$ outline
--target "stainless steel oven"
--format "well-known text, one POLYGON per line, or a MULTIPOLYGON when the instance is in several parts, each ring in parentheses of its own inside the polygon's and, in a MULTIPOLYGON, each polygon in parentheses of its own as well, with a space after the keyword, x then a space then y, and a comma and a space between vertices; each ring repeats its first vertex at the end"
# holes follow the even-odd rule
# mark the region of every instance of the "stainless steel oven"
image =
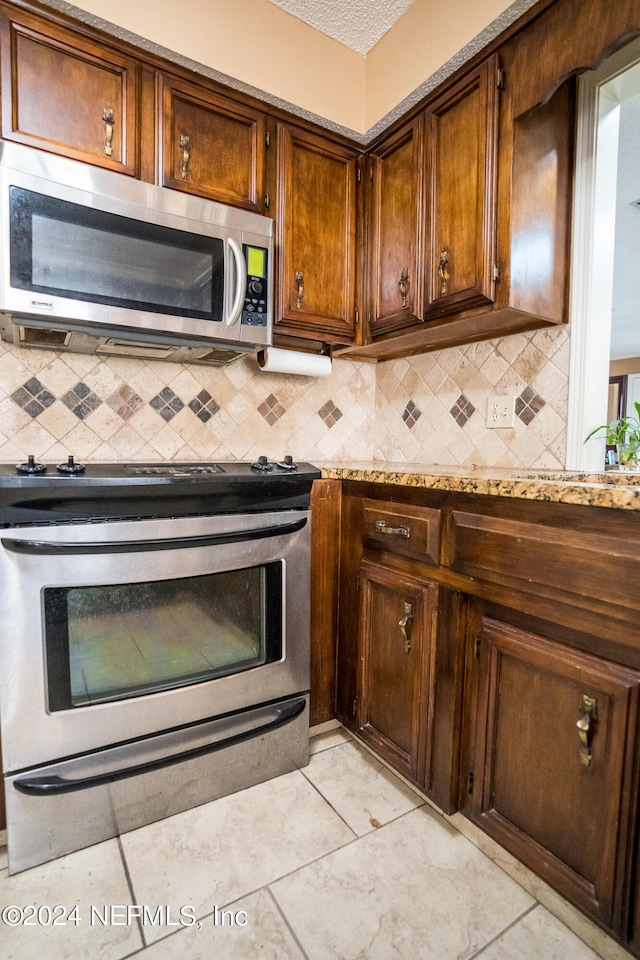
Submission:
POLYGON ((10 870, 14 872, 306 764, 308 755, 310 485, 317 472, 307 465, 298 468, 288 460, 280 466, 264 464, 93 466, 81 473, 0 475, 0 587, 2 679, 0 683, 0 717, 7 812, 10 870))

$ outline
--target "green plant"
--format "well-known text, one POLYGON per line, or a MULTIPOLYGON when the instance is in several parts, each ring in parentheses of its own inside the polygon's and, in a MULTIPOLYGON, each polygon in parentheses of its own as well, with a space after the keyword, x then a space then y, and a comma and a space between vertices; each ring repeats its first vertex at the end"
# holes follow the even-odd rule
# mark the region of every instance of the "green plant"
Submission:
POLYGON ((631 446, 640 447, 640 403, 634 401, 634 405, 637 416, 627 416, 615 419, 611 423, 598 426, 592 430, 586 438, 585 442, 592 438, 601 431, 603 431, 607 444, 626 444, 631 446))

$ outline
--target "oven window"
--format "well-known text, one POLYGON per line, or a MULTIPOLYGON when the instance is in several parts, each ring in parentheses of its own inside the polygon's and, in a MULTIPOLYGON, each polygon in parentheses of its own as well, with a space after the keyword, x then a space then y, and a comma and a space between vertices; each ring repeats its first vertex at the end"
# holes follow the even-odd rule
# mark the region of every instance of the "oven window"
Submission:
POLYGON ((259 566, 189 578, 126 584, 55 588, 44 588, 44 603, 49 709, 53 711, 132 697, 225 676, 282 658, 282 561, 259 566))

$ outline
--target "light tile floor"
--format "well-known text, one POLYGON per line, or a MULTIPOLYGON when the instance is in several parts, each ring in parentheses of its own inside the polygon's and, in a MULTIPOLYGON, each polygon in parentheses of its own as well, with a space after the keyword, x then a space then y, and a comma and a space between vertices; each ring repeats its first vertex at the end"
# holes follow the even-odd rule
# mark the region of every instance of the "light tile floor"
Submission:
POLYGON ((550 891, 480 837, 472 842, 340 728, 314 736, 310 766, 9 878, 5 861, 0 872, 0 955, 4 960, 121 959, 134 956, 146 960, 440 960, 598 960, 630 957, 550 891), (549 911, 544 901, 592 943, 594 950, 549 911), (24 909, 29 903, 42 906, 39 915, 24 909), (54 916, 45 908, 61 905, 54 916))

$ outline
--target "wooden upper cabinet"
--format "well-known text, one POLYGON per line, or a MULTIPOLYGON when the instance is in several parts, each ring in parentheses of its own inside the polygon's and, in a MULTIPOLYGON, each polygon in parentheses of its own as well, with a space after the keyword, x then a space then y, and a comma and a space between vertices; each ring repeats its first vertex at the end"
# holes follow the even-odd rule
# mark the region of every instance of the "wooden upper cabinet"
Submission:
POLYGON ((162 185, 217 201, 260 212, 264 211, 265 114, 176 78, 159 76, 159 101, 162 105, 161 126, 162 185))
POLYGON ((0 8, 0 52, 2 87, 2 138, 134 176, 138 174, 137 139, 138 68, 136 61, 118 50, 53 23, 48 23, 17 10, 9 16, 6 10, 0 8))
POLYGON ((275 330, 303 337, 335 343, 349 343, 354 339, 356 252, 356 173, 357 151, 304 131, 281 124, 278 128, 278 191, 276 212, 278 255, 278 298, 275 330))
POLYGON ((492 56, 430 106, 426 116, 428 229, 426 243, 426 279, 425 318, 493 303, 494 296, 494 259, 495 255, 499 68, 498 57, 492 56))
POLYGON ((369 154, 370 184, 369 321, 372 337, 406 327, 422 321, 423 277, 422 228, 423 115, 420 115, 377 147, 369 154))

